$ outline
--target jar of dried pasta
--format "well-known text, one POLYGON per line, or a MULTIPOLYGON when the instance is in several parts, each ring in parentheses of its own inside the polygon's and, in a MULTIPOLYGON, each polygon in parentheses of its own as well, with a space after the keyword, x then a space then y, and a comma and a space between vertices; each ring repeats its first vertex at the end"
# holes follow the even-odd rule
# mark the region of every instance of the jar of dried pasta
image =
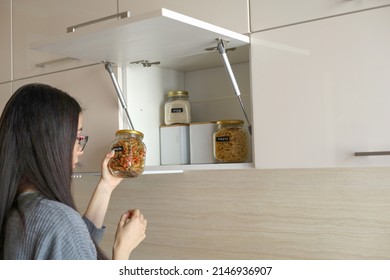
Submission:
POLYGON ((217 122, 217 129, 213 135, 213 141, 214 155, 215 159, 219 162, 230 163, 236 163, 245 162, 247 158, 248 152, 248 144, 247 133, 243 126, 244 122, 241 120, 221 120, 217 122))
POLYGON ((164 107, 165 123, 166 125, 177 124, 189 124, 191 121, 191 104, 190 104, 188 91, 178 90, 180 91, 168 91, 167 98, 164 107))
POLYGON ((143 173, 145 164, 146 148, 145 144, 143 143, 143 139, 144 135, 140 132, 135 130, 118 130, 116 133, 116 138, 111 145, 111 150, 115 150, 115 155, 110 160, 108 164, 109 169, 112 174, 117 177, 127 178, 132 177, 136 177, 143 173))

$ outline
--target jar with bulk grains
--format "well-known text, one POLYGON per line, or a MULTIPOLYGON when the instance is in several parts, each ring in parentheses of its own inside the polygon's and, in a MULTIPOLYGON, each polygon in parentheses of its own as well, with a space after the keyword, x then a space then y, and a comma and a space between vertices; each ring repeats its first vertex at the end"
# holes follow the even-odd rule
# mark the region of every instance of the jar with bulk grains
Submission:
POLYGON ((247 158, 248 152, 248 144, 247 133, 243 126, 244 122, 241 120, 221 120, 217 122, 217 129, 213 135, 213 140, 214 155, 215 159, 219 162, 230 163, 238 163, 245 162, 247 158))
POLYGON ((135 177, 143 173, 145 164, 146 147, 142 140, 144 136, 141 132, 134 130, 118 130, 116 133, 116 138, 113 142, 110 149, 115 151, 114 157, 110 159, 108 166, 111 173, 115 176, 124 178, 135 177))
POLYGON ((191 121, 191 105, 189 100, 189 96, 187 91, 169 91, 167 97, 164 107, 165 119, 165 125, 178 124, 189 124, 191 121))

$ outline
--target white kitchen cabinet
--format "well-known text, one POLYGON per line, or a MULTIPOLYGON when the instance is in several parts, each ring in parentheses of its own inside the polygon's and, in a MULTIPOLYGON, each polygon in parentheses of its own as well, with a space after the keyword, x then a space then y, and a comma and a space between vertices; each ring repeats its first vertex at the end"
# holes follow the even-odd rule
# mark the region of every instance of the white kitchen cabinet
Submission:
POLYGON ((12 78, 12 51, 11 28, 11 0, 2 0, 0 3, 0 39, 1 37, 0 44, 0 60, 2 65, 0 68, 0 83, 10 81, 12 78))
POLYGON ((125 11, 130 11, 131 15, 137 15, 163 8, 169 9, 207 22, 215 25, 220 26, 239 33, 249 33, 249 13, 248 0, 227 0, 223 1, 219 0, 188 0, 184 1, 170 0, 150 0, 146 1, 130 0, 119 0, 118 3, 120 12, 125 11))
MULTIPOLYGON (((231 63, 244 65, 233 68, 247 69, 241 77, 237 75, 238 84, 243 88, 242 93, 244 102, 250 105, 248 51, 249 37, 167 9, 162 9, 148 13, 137 15, 116 21, 106 26, 63 35, 32 45, 34 49, 97 62, 104 61, 112 62, 122 70, 119 74, 122 88, 125 93, 134 128, 141 131, 145 134, 144 141, 147 147, 147 172, 152 172, 156 168, 159 172, 165 170, 192 168, 194 166, 160 166, 159 127, 163 122, 162 115, 162 108, 167 90, 184 89, 190 89, 190 99, 194 101, 194 107, 207 101, 214 102, 216 112, 222 112, 220 105, 229 112, 225 116, 244 119, 237 99, 232 89, 225 70, 222 66, 222 59, 216 50, 208 51, 207 48, 216 47, 219 39, 227 41, 226 49, 234 48, 238 50, 228 52, 231 63), (195 85, 204 82, 206 75, 201 78, 196 78, 196 69, 217 68, 213 74, 217 75, 216 79, 209 78, 203 88, 195 85), (133 63, 142 60, 161 63, 157 66, 147 67, 133 63), (225 86, 215 86, 211 83, 221 83, 225 86), (210 90, 202 92, 208 86, 210 90)), ((212 164, 195 168, 246 168, 251 166, 251 158, 247 164, 212 164)), ((223 116, 215 113, 208 114, 202 110, 206 107, 198 106, 197 116, 214 116, 217 120, 223 116)), ((126 127, 126 120, 121 120, 121 127, 126 127)))
POLYGON ((255 168, 351 167, 356 166, 390 166, 390 156, 355 156, 355 152, 390 151, 389 109, 390 99, 390 31, 390 7, 375 9, 252 34, 251 39, 251 76, 252 86, 255 152, 255 168))
MULTIPOLYGON (((126 77, 125 81, 129 111, 132 117, 132 121, 136 129, 143 131, 145 135, 144 140, 148 150, 146 162, 147 170, 151 170, 205 168, 246 168, 252 164, 251 149, 246 164, 222 164, 204 165, 160 166, 160 142, 155 140, 159 138, 159 126, 164 123, 164 104, 168 90, 185 89, 189 91, 189 98, 191 102, 192 122, 205 122, 226 119, 245 119, 231 85, 223 65, 206 69, 187 71, 169 69, 157 67, 148 68, 136 67, 128 67, 125 72, 126 77)), ((240 87, 241 95, 247 114, 251 116, 251 108, 249 62, 232 64, 237 82, 240 87)), ((248 144, 251 148, 251 137, 248 144)))
POLYGON ((290 25, 334 16, 381 7, 386 5, 390 5, 390 0, 301 0, 297 1, 285 0, 250 0, 250 6, 251 32, 253 32, 290 25))
POLYGON ((111 143, 115 138, 115 133, 119 128, 119 124, 118 101, 112 84, 110 78, 107 74, 103 64, 64 71, 58 73, 54 73, 32 78, 19 80, 13 83, 13 91, 17 90, 20 86, 30 83, 45 83, 58 88, 68 93, 75 98, 81 105, 83 109, 83 134, 88 135, 89 139, 83 155, 80 159, 80 163, 74 172, 100 172, 101 161, 110 148, 111 143))
POLYGON ((14 80, 19 79, 87 65, 91 63, 90 61, 81 61, 70 57, 40 52, 30 49, 29 45, 34 42, 43 40, 52 36, 67 33, 67 27, 104 17, 117 13, 117 0, 111 0, 100 1, 90 0, 72 0, 68 1, 54 0, 12 0, 12 7, 13 64, 14 80))

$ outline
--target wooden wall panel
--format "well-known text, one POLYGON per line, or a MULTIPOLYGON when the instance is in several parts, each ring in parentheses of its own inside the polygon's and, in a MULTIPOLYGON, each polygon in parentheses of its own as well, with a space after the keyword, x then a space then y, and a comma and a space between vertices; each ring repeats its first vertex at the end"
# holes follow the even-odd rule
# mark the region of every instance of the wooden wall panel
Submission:
MULTIPOLYGON (((129 208, 140 208, 148 219, 147 239, 132 253, 131 259, 390 259, 390 168, 366 169, 349 169, 232 170, 226 171, 188 171, 183 174, 155 175, 144 175, 138 178, 124 180, 114 193, 106 220, 107 232, 102 244, 105 251, 110 255, 117 222, 121 213, 129 208)), ((81 179, 75 179, 74 193, 80 210, 84 209, 98 177, 85 174, 81 179)))

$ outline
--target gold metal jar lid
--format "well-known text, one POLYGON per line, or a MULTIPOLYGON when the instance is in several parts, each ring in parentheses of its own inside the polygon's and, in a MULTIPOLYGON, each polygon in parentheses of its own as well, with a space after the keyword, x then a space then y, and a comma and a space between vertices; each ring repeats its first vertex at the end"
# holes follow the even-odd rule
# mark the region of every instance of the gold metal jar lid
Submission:
POLYGON ((236 125, 240 125, 244 124, 244 121, 242 120, 219 120, 218 119, 217 124, 221 124, 236 125))
POLYGON ((168 97, 180 96, 184 96, 188 97, 188 91, 179 90, 177 91, 169 91, 168 93, 168 97))
POLYGON ((120 130, 116 131, 115 135, 117 136, 118 135, 130 134, 134 134, 139 136, 143 138, 144 136, 145 135, 141 132, 136 130, 129 130, 123 129, 125 130, 120 130))

